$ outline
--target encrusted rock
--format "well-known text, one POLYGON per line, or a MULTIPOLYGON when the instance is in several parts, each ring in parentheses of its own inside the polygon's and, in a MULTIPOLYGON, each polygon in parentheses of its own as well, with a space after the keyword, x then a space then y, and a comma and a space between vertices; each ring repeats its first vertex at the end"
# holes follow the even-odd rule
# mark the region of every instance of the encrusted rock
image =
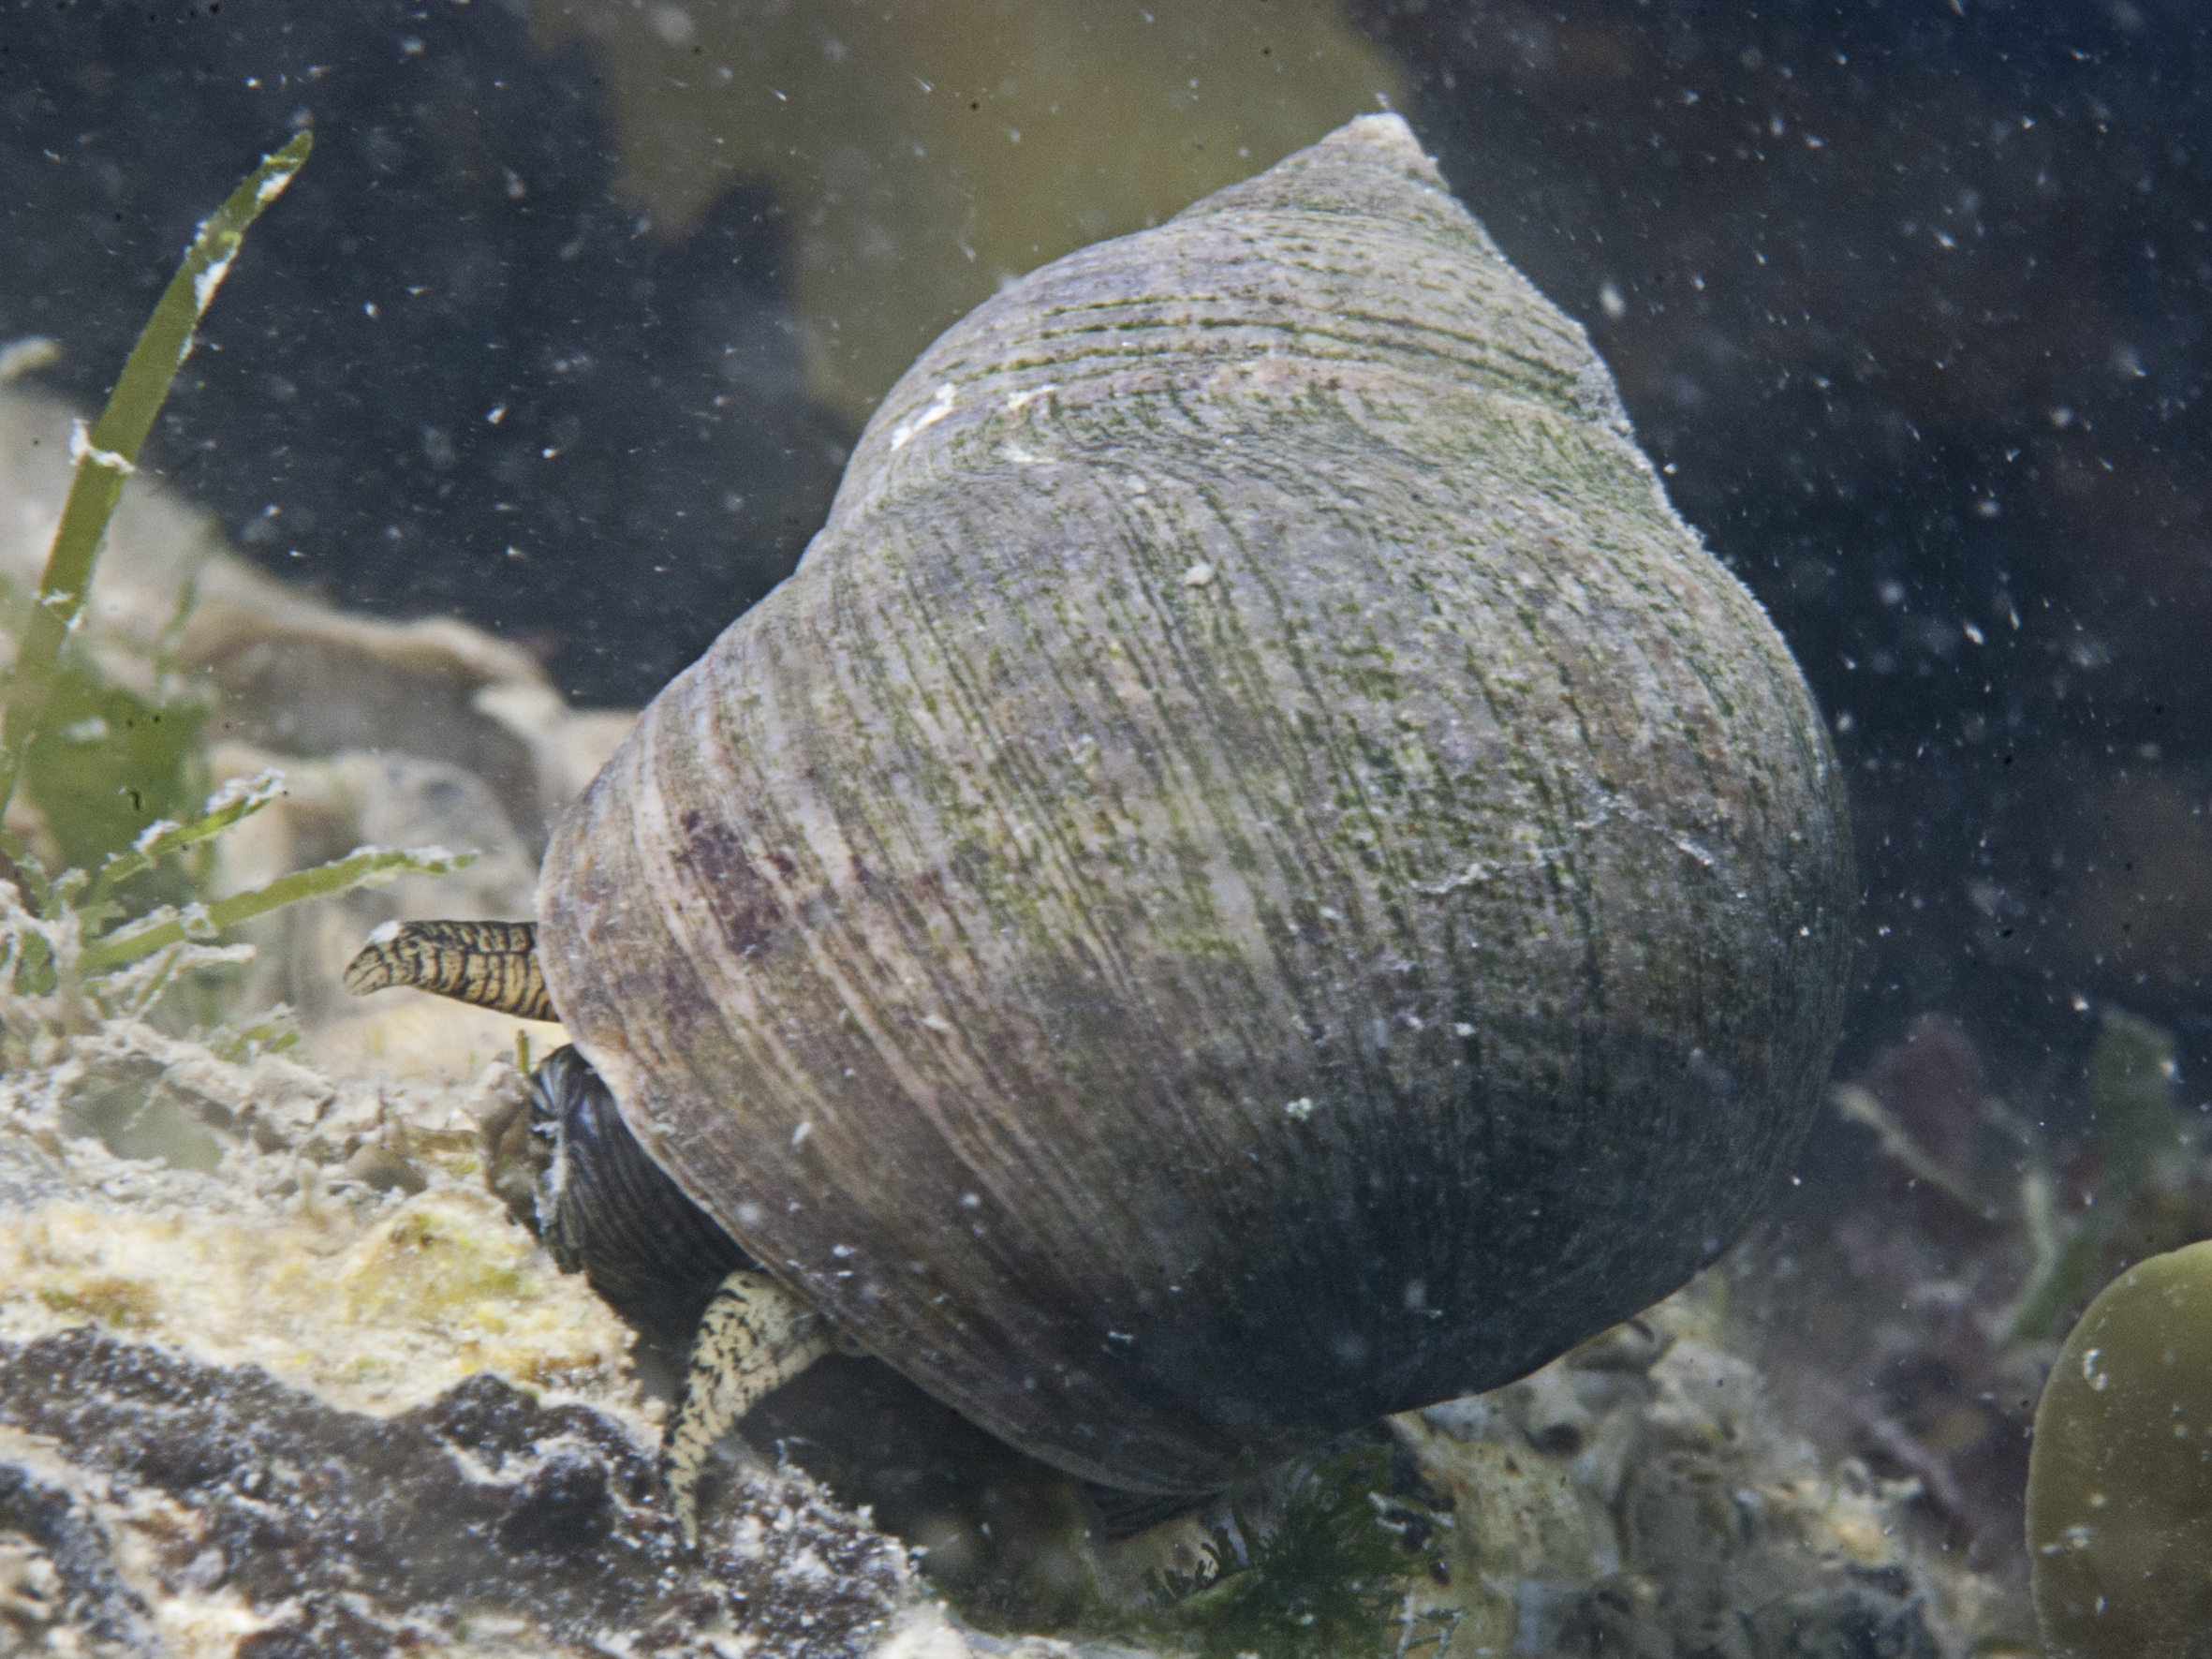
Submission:
POLYGON ((1725 1654, 1748 1659, 1945 1658, 1967 1652, 1987 1585, 1919 1548, 1910 1513, 1915 1485, 1875 1480, 1857 1463, 1825 1468, 1807 1441, 1777 1415, 1758 1370, 1718 1347, 1699 1308, 1702 1285, 1507 1388, 1393 1419, 1427 1481, 1451 1492, 1453 1525, 1435 1535, 1431 1580, 1413 1600, 1453 1632, 1449 1653, 1725 1654))
POLYGON ((869 1651, 909 1594, 903 1548, 824 1502, 803 1475, 757 1474, 740 1483, 711 1518, 700 1549, 687 1549, 662 1500, 650 1452, 624 1423, 585 1406, 544 1404, 489 1372, 473 1376, 423 1406, 383 1419, 332 1408, 251 1368, 214 1367, 85 1327, 0 1349, 0 1517, 48 1565, 37 1614, 96 1652, 147 1652, 187 1630, 229 1624, 238 1659, 281 1659, 465 1642, 496 1652, 589 1649, 624 1637, 646 1652, 715 1653, 739 1636, 756 1654, 856 1655, 869 1651))
POLYGON ((654 1471, 658 1406, 643 1401, 627 1365, 630 1336, 577 1278, 563 1275, 482 1182, 472 1104, 481 1111, 517 1088, 494 1067, 469 1091, 344 1082, 267 1055, 242 1065, 131 1021, 69 1042, 57 1063, 0 1077, 0 1653, 30 1647, 96 1655, 172 1652, 273 1659, 462 1643, 490 1653, 567 1652, 629 1642, 640 1652, 839 1655, 869 1652, 922 1615, 904 1546, 828 1502, 802 1473, 735 1469, 695 1551, 683 1545, 654 1471), (162 1112, 172 1145, 197 1131, 214 1153, 205 1171, 120 1156, 83 1132, 86 1093, 96 1091, 114 1133, 162 1112))

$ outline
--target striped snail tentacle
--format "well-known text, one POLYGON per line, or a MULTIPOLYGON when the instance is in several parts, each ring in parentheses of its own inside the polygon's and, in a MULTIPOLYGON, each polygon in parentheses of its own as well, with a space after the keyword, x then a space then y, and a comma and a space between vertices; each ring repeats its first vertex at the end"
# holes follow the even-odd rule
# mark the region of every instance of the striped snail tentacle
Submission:
POLYGON ((410 986, 518 1017, 551 1021, 559 1018, 548 997, 536 953, 536 926, 532 923, 479 921, 389 922, 376 929, 346 969, 343 983, 348 991, 359 996, 393 985, 410 986))

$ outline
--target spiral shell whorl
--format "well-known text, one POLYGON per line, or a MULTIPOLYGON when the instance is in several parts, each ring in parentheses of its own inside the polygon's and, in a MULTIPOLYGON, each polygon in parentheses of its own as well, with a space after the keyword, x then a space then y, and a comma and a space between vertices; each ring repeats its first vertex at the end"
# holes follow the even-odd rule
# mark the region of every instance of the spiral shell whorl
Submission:
POLYGON ((1381 1413, 1509 1380, 1670 1291, 1738 1230, 1808 1119, 1835 1038, 1854 896, 1841 788, 1816 709, 1766 617, 1666 506, 1584 333, 1509 267, 1393 118, 1368 118, 1154 230, 1084 250, 1030 275, 945 334, 886 398, 802 568, 659 697, 548 852, 539 941, 553 998, 648 1149, 754 1253, 872 1349, 1009 1441, 1104 1483, 1176 1491, 1220 1487, 1245 1446, 1266 1458, 1381 1413))

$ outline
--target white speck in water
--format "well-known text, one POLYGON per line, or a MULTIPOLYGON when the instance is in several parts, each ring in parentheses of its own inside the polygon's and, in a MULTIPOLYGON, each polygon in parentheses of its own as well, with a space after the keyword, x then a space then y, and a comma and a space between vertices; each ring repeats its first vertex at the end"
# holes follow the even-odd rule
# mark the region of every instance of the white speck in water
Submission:
POLYGON ((1302 1097, 1288 1103, 1284 1108, 1285 1115, 1298 1121, 1304 1122, 1311 1118, 1316 1104, 1309 1098, 1302 1097))
POLYGON ((1202 588, 1212 585, 1216 574, 1214 567, 1208 562, 1200 562, 1189 567, 1183 574, 1181 580, 1184 586, 1191 588, 1202 588))
POLYGON ((794 1148, 798 1147, 809 1137, 813 1129, 812 1120, 802 1120, 794 1129, 790 1137, 790 1145, 794 1148))
POLYGON ((956 1029, 939 1015, 930 1014, 922 1016, 921 1022, 926 1029, 942 1033, 951 1033, 956 1029))
POLYGON ((1627 305, 1622 293, 1614 282, 1608 280, 1601 284, 1599 294, 1600 305, 1605 317, 1612 321, 1620 321, 1626 317, 1627 305))

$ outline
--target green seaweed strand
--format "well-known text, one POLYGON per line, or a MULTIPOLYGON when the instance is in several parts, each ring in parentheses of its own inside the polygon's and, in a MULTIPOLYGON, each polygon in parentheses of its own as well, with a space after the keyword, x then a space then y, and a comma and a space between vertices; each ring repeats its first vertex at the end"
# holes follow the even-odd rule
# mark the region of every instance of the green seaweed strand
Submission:
POLYGON ((85 977, 102 973, 159 950, 192 940, 211 938, 242 922, 308 898, 332 896, 366 886, 378 886, 403 874, 449 875, 473 862, 475 854, 449 854, 432 848, 405 851, 363 848, 343 858, 281 877, 258 888, 176 911, 164 908, 84 946, 78 970, 85 977))
POLYGON ((196 328, 212 302, 249 227, 303 165, 312 149, 312 133, 303 129, 262 161, 201 225, 126 361, 102 412, 87 435, 81 426, 71 441, 75 466, 71 485, 0 710, 0 813, 4 813, 22 770, 23 761, 51 690, 63 644, 81 614, 109 522, 127 476, 193 341, 196 328))

